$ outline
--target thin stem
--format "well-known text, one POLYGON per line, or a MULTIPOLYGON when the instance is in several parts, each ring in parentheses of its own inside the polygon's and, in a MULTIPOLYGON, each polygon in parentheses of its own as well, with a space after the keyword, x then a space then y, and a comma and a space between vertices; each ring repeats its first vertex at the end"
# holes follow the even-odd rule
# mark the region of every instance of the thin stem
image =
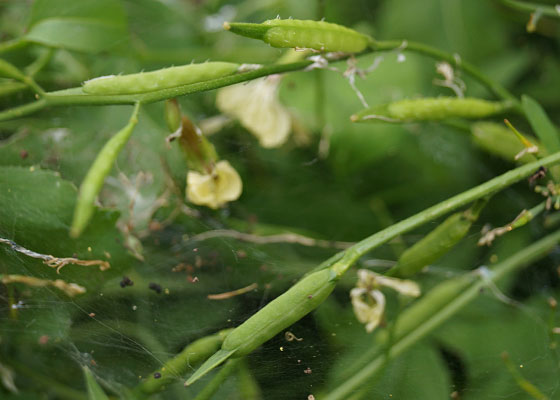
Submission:
MULTIPOLYGON (((145 104, 164 100, 198 92, 206 91, 220 88, 270 75, 302 70, 313 63, 309 59, 296 62, 284 64, 273 64, 255 70, 198 83, 144 93, 124 95, 90 95, 83 92, 80 87, 45 93, 43 98, 46 102, 37 104, 38 102, 0 112, 0 121, 11 119, 30 114, 48 106, 91 105, 109 105, 132 104, 140 102, 145 104)), ((462 61, 454 55, 420 43, 404 41, 372 41, 371 48, 359 55, 364 55, 376 51, 387 51, 401 48, 405 50, 412 51, 429 56, 436 59, 444 60, 455 66, 462 69, 480 82, 499 97, 512 102, 516 111, 522 110, 518 100, 506 89, 486 76, 471 64, 462 61)), ((331 61, 341 61, 347 57, 343 57, 331 61)))
MULTIPOLYGON (((541 258, 554 248, 560 240, 560 230, 536 242, 515 254, 511 257, 500 263, 490 270, 480 271, 480 276, 484 278, 477 280, 467 289, 444 307, 434 312, 433 316, 425 321, 391 347, 388 356, 391 360, 400 355, 426 336, 476 298, 482 289, 489 284, 493 284, 514 271, 541 258)), ((351 393, 367 384, 381 370, 387 356, 383 354, 378 356, 324 398, 324 400, 338 400, 347 398, 351 393)))
POLYGON ((217 391, 221 385, 235 370, 242 359, 234 359, 228 361, 206 386, 201 390, 195 398, 195 400, 210 400, 217 391))
POLYGON ((22 38, 17 38, 11 40, 0 43, 0 53, 12 51, 26 46, 30 43, 22 38))
POLYGON ((522 11, 533 13, 537 12, 545 16, 557 18, 560 18, 560 6, 552 6, 546 5, 515 0, 498 0, 503 4, 517 10, 522 11))
POLYGON ((34 76, 48 64, 52 57, 54 53, 54 48, 49 48, 41 54, 38 58, 25 68, 26 75, 32 77, 34 76))
POLYGON ((44 97, 34 102, 16 107, 0 112, 0 121, 4 121, 22 117, 28 115, 32 114, 47 107, 49 103, 46 97, 44 97))
POLYGON ((335 255, 320 265, 317 269, 323 269, 331 266, 340 275, 344 273, 361 257, 370 251, 399 235, 411 230, 452 211, 475 200, 489 195, 505 188, 520 180, 529 176, 542 166, 549 166, 560 162, 560 151, 547 157, 509 171, 482 184, 444 201, 368 237, 346 250, 335 255))
POLYGON ((505 88, 482 73, 478 68, 471 64, 460 59, 458 55, 445 52, 425 44, 403 40, 379 41, 372 40, 371 48, 375 51, 386 51, 395 50, 400 48, 404 51, 410 51, 425 55, 433 58, 443 60, 455 67, 463 70, 489 89, 493 93, 498 97, 512 102, 516 110, 520 111, 521 107, 516 97, 505 88))

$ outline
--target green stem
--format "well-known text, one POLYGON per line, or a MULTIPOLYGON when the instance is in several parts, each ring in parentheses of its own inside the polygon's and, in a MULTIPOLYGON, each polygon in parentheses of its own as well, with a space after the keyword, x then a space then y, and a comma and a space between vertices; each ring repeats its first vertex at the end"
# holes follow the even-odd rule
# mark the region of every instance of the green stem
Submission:
POLYGON ((221 385, 235 370, 242 359, 232 359, 227 362, 213 378, 197 395, 194 400, 210 400, 217 391, 221 385))
MULTIPOLYGON (((489 270, 480 270, 480 274, 483 278, 476 281, 466 290, 442 308, 434 311, 433 316, 422 323, 392 346, 388 355, 391 360, 397 357, 458 312, 477 297, 482 289, 490 283, 495 283, 507 275, 541 258, 556 246, 560 239, 560 230, 534 243, 489 270)), ((367 384, 382 368, 387 356, 383 354, 378 356, 354 375, 326 396, 323 400, 337 400, 346 399, 351 393, 367 384)))
MULTIPOLYGON (((272 64, 259 69, 208 81, 145 93, 125 95, 91 95, 82 92, 81 88, 73 88, 59 91, 44 93, 45 102, 40 104, 34 103, 0 112, 0 121, 19 117, 30 114, 48 106, 99 105, 113 105, 132 104, 140 102, 145 104, 164 100, 198 92, 206 91, 220 88, 270 75, 302 70, 313 63, 309 59, 296 62, 284 64, 272 64)), ((516 111, 521 109, 518 100, 502 86, 488 78, 474 66, 460 60, 452 54, 444 52, 429 46, 419 43, 404 41, 376 41, 372 40, 371 49, 359 54, 364 55, 374 51, 387 51, 401 48, 446 61, 453 65, 462 69, 480 82, 499 97, 512 102, 516 111)))
POLYGON ((161 391, 167 385, 174 382, 188 371, 189 367, 199 364, 219 349, 224 339, 231 330, 227 329, 210 336, 204 337, 193 342, 187 346, 178 354, 167 362, 133 390, 138 396, 155 393, 161 391), (154 376, 160 376, 156 379, 154 376))
POLYGON ((446 214, 477 199, 487 196, 505 188, 520 180, 529 176, 542 166, 549 166, 560 162, 560 151, 547 157, 509 171, 480 185, 448 199, 421 212, 372 235, 354 245, 348 249, 335 255, 320 265, 317 269, 323 269, 331 266, 341 276, 348 269, 361 257, 370 251, 396 237, 421 225, 446 214))
POLYGON ((517 10, 522 11, 528 12, 532 13, 537 12, 545 16, 557 18, 560 18, 560 10, 552 6, 540 4, 514 0, 498 0, 503 4, 517 10))
POLYGON ((48 64, 52 57, 54 53, 54 48, 49 48, 41 54, 38 58, 25 68, 26 75, 32 77, 34 76, 48 64))
POLYGON ((485 75, 475 66, 467 62, 460 59, 457 55, 445 52, 425 44, 404 40, 378 41, 372 40, 371 49, 375 51, 386 51, 395 50, 400 48, 404 51, 410 51, 428 56, 436 59, 443 60, 455 67, 461 69, 485 86, 498 97, 512 102, 515 110, 521 112, 521 107, 519 102, 515 96, 502 86, 485 75))
POLYGON ((42 98, 32 103, 31 103, 16 107, 0 112, 0 121, 4 121, 22 117, 28 115, 32 114, 47 107, 49 103, 46 97, 42 97, 42 98))
POLYGON ((20 48, 24 47, 29 44, 29 42, 21 38, 17 38, 11 40, 0 43, 0 53, 12 51, 20 48))

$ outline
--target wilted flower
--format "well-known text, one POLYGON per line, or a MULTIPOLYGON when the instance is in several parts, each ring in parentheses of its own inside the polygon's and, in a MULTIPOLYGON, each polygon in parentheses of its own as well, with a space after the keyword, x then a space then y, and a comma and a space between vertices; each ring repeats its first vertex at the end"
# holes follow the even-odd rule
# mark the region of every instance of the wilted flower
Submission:
POLYGON ((216 164, 210 173, 202 173, 194 171, 189 171, 187 175, 187 189, 186 193, 188 200, 195 204, 207 206, 215 210, 230 201, 238 199, 242 192, 242 182, 240 177, 236 170, 230 165, 228 161, 222 160, 216 164))
POLYGON ((266 148, 280 147, 287 139, 291 128, 291 116, 284 106, 278 100, 278 88, 281 79, 281 75, 272 75, 265 78, 257 79, 249 82, 226 87, 218 91, 217 100, 217 107, 224 113, 238 119, 243 126, 257 137, 261 145, 266 148))
POLYGON ((421 294, 419 286, 415 282, 408 280, 403 280, 380 275, 368 270, 362 269, 358 271, 358 279, 357 287, 351 290, 350 295, 355 315, 360 322, 366 324, 366 331, 371 332, 378 326, 384 313, 385 305, 385 297, 379 289, 382 287, 389 287, 406 296, 413 297, 417 297, 421 294))

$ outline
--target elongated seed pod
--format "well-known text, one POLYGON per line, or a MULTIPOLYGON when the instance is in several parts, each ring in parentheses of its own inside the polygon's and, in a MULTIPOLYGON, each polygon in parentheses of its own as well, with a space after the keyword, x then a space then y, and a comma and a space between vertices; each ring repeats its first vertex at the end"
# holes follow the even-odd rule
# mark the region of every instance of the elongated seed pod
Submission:
POLYGON ((229 357, 240 357, 248 354, 286 328, 295 323, 317 307, 328 297, 335 287, 338 279, 337 273, 330 269, 324 269, 308 275, 301 280, 284 293, 272 301, 242 324, 233 330, 225 339, 220 350, 209 359, 187 380, 186 385, 190 385, 229 357))
POLYGON ((431 232, 418 242, 403 253, 399 259, 397 265, 387 273, 392 276, 407 277, 415 274, 444 255, 464 237, 468 232, 472 224, 476 220, 486 201, 479 201, 470 209, 464 212, 454 213, 431 232))
POLYGON ((204 63, 184 65, 184 66, 171 67, 149 72, 114 76, 116 75, 104 76, 85 81, 82 88, 85 93, 104 95, 131 94, 143 93, 206 81, 233 74, 238 70, 240 64, 225 62, 208 62, 204 63))
POLYGON ((244 36, 262 40, 274 47, 285 48, 307 48, 321 51, 354 53, 363 51, 371 41, 369 37, 349 28, 339 25, 322 21, 283 19, 267 20, 261 24, 239 23, 224 23, 224 28, 234 33, 244 36))
MULTIPOLYGON (((479 122, 472 124, 471 129, 473 141, 478 147, 487 152, 510 162, 514 162, 516 156, 525 148, 518 138, 514 135, 510 129, 501 124, 489 122, 479 122)), ((535 156, 531 154, 526 154, 517 160, 518 162, 525 163, 531 162, 536 160, 535 156)), ((541 154, 543 150, 533 137, 528 139, 538 147, 541 154)))
POLYGON ((128 124, 110 139, 104 146, 98 154, 94 162, 88 171, 80 187, 77 201, 75 209, 70 234, 73 237, 78 237, 87 225, 94 211, 94 201, 101 188, 106 177, 109 173, 118 155, 128 140, 132 132, 138 121, 137 116, 140 104, 137 103, 128 124))
POLYGON ((435 286, 410 307, 403 311, 397 320, 395 328, 394 337, 395 342, 399 340, 435 314, 442 308, 448 304, 466 290, 476 279, 476 275, 471 273, 467 273, 460 276, 449 279, 435 286))
POLYGON ((439 98, 432 98, 406 99, 383 105, 372 107, 355 114, 350 118, 354 122, 380 121, 393 122, 404 122, 441 120, 451 118, 460 118, 475 119, 487 117, 501 113, 509 109, 512 105, 509 101, 497 102, 474 98, 437 97, 439 98))
POLYGON ((161 390, 168 384, 176 380, 178 376, 185 374, 188 369, 201 363, 219 349, 224 339, 234 329, 226 329, 215 334, 198 339, 187 346, 178 354, 163 365, 135 389, 136 391, 148 394, 157 392, 161 390))

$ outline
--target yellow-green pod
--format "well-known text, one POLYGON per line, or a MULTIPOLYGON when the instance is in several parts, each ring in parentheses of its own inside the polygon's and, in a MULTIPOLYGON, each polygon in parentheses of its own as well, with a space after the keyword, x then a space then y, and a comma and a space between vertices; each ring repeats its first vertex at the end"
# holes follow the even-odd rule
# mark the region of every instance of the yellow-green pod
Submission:
MULTIPOLYGON (((471 129, 473 141, 478 147, 487 152, 510 162, 517 161, 523 163, 535 162, 536 158, 533 154, 526 154, 517 160, 515 160, 516 155, 520 154, 525 148, 519 139, 514 135, 510 129, 501 124, 489 122, 479 122, 472 124, 471 129)), ((543 150, 534 138, 529 138, 530 141, 539 147, 539 152, 542 152, 543 150)))
POLYGON ((397 264, 388 273, 388 275, 402 277, 407 277, 412 276, 444 255, 464 237, 468 232, 472 224, 476 220, 486 201, 479 201, 471 208, 464 212, 454 213, 426 236, 404 252, 399 259, 397 264))
POLYGON ((186 385, 190 385, 230 357, 240 357, 248 354, 286 328, 290 326, 318 307, 330 294, 336 286, 339 275, 331 269, 325 269, 307 275, 287 291, 272 301, 242 324, 233 330, 225 339, 220 350, 209 359, 187 380, 186 385))
POLYGON ((207 63, 193 64, 166 68, 154 71, 124 75, 112 75, 95 78, 84 82, 82 89, 85 93, 91 94, 102 95, 134 94, 150 92, 158 90, 171 88, 215 79, 235 73, 239 69, 239 64, 226 62, 205 62, 207 63))
MULTIPOLYGON (((471 273, 467 273, 444 281, 434 287, 400 314, 397 320, 394 333, 393 340, 397 341, 416 329, 420 325, 439 311, 467 289, 475 280, 476 276, 471 273)), ((386 337, 379 340, 386 340, 386 337)))
POLYGON ((383 105, 371 107, 353 115, 350 119, 354 122, 383 121, 390 122, 403 122, 426 121, 442 120, 452 118, 456 118, 477 119, 492 116, 503 112, 511 108, 512 104, 507 101, 497 102, 474 98, 439 97, 437 98, 429 98, 407 99, 383 105))
POLYGON ((178 101, 175 99, 170 99, 165 101, 164 116, 168 128, 171 133, 176 132, 181 126, 182 120, 182 116, 180 107, 178 101))
POLYGON ((239 23, 225 23, 224 28, 234 33, 244 36, 262 40, 274 47, 285 48, 307 48, 320 51, 352 53, 360 52, 366 49, 371 40, 368 36, 341 25, 321 21, 286 19, 276 19, 266 21, 261 24, 239 23))
POLYGON ((166 385, 175 381, 177 377, 186 373, 188 369, 201 363, 219 349, 224 339, 233 329, 227 329, 212 335, 204 337, 193 342, 187 346, 178 354, 167 362, 143 382, 135 390, 142 393, 148 394, 157 392, 163 389, 166 385))

